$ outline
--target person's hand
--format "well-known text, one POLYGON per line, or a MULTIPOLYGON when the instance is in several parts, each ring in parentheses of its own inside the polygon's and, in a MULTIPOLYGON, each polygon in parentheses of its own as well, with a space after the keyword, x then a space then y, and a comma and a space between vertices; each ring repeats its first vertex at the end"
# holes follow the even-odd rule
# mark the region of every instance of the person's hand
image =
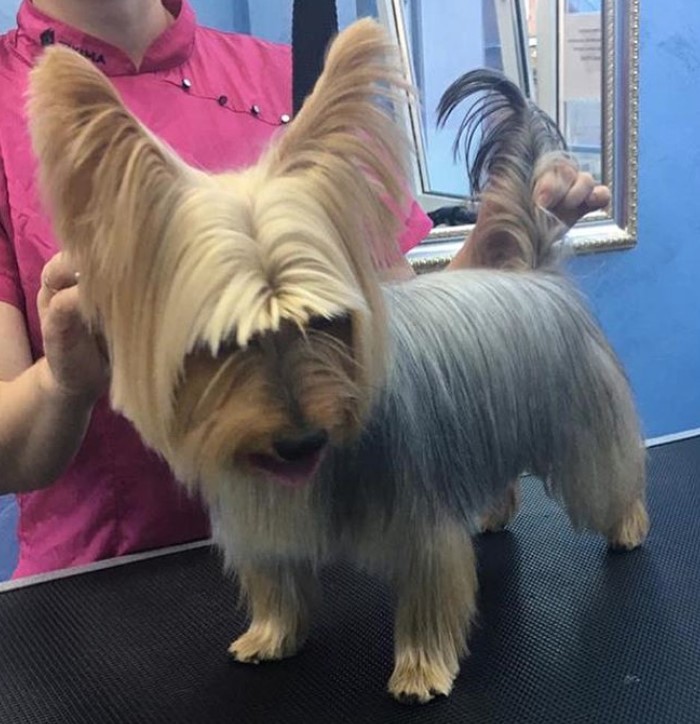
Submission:
POLYGON ((91 332, 84 322, 80 312, 76 272, 69 267, 63 254, 59 253, 49 260, 43 269, 41 286, 37 299, 46 359, 58 393, 93 404, 106 389, 109 381, 109 370, 107 358, 100 340, 91 332))
POLYGON ((558 162, 544 171, 536 183, 533 194, 536 203, 551 212, 560 220, 570 228, 587 213, 605 208, 610 202, 610 191, 606 186, 598 185, 589 173, 580 172, 572 163, 558 162))

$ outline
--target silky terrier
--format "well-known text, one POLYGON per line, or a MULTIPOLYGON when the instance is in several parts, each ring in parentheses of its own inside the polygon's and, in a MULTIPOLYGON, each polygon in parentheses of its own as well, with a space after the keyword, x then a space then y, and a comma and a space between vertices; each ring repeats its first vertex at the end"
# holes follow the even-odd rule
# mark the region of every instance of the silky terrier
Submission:
POLYGON ((646 537, 645 452, 628 382, 613 352, 578 294, 556 265, 558 226, 549 214, 532 203, 532 190, 541 173, 568 161, 557 129, 512 84, 487 72, 463 77, 447 91, 440 109, 444 118, 467 97, 474 101, 463 125, 476 189, 483 183, 487 238, 473 249, 473 269, 427 274, 405 282, 382 283, 376 266, 395 251, 402 208, 406 208, 408 146, 396 112, 411 96, 396 49, 378 24, 365 18, 339 34, 329 50, 323 74, 298 115, 251 168, 213 175, 190 167, 132 116, 106 78, 86 60, 66 48, 48 48, 31 74, 29 112, 41 183, 59 240, 80 275, 79 290, 84 319, 105 338, 111 365, 111 401, 189 489, 200 492, 211 513, 215 538, 238 577, 250 610, 250 628, 228 650, 240 663, 274 660, 295 654, 307 636, 317 595, 316 573, 321 566, 342 557, 387 580, 396 589, 395 666, 388 688, 399 701, 424 702, 451 691, 475 611, 477 581, 472 536, 480 530, 505 526, 517 508, 517 480, 525 472, 538 476, 566 510, 574 527, 597 530, 613 548, 633 549, 646 537))

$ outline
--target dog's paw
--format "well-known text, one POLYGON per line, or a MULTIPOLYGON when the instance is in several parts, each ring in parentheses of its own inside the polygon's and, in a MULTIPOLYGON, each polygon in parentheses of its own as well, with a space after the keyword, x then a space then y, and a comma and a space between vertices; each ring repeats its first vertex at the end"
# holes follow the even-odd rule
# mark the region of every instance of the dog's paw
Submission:
POLYGON ((388 691, 399 702, 405 704, 426 704, 437 696, 446 696, 450 694, 457 671, 452 671, 444 662, 431 660, 420 654, 400 656, 388 684, 388 691))
POLYGON ((292 656, 297 652, 301 645, 297 638, 281 627, 277 622, 262 622, 251 625, 248 631, 233 642, 229 647, 228 652, 232 659, 241 663, 256 664, 261 662, 278 660, 292 656))
POLYGON ((495 533, 504 530, 509 523, 513 520, 517 513, 520 505, 520 497, 519 484, 516 482, 507 488, 506 492, 502 499, 500 500, 481 517, 479 524, 479 530, 483 533, 495 533))
POLYGON ((650 527, 649 518, 644 504, 641 500, 637 500, 631 508, 629 512, 612 530, 608 537, 608 542, 610 550, 623 551, 630 551, 642 545, 646 538, 650 527))

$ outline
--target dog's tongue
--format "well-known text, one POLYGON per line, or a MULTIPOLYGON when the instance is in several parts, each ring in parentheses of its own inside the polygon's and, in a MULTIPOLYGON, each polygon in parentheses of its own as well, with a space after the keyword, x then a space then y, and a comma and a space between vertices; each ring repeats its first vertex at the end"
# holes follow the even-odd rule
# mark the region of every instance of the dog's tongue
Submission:
POLYGON ((297 461, 285 461, 268 455, 251 455, 251 461, 255 467, 271 476, 277 482, 285 487, 296 488, 302 487, 311 480, 319 465, 321 457, 320 453, 315 453, 297 461))

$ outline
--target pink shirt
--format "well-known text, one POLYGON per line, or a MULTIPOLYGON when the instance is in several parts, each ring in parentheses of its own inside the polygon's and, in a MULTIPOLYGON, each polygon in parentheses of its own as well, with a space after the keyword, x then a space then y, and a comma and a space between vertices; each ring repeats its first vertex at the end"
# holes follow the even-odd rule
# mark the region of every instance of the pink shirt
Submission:
MULTIPOLYGON (((285 115, 291 113, 291 58, 289 48, 237 34, 228 34, 198 26, 188 2, 164 2, 177 20, 152 44, 139 69, 118 49, 46 17, 25 0, 18 13, 18 29, 0 37, 0 266, 0 300, 16 306, 25 314, 34 358, 42 356, 42 342, 35 300, 44 263, 58 250, 47 219, 40 207, 24 109, 28 71, 44 45, 57 42, 73 46, 109 76, 131 110, 153 131, 177 150, 189 163, 214 172, 253 164, 270 137, 284 125, 285 115)), ((69 469, 56 484, 45 490, 18 496, 20 553, 16 577, 207 537, 209 521, 199 505, 175 483, 166 465, 144 447, 134 429, 103 400, 95 408, 85 442, 69 469)), ((404 252, 424 238, 432 224, 414 203, 400 241, 404 252)))

